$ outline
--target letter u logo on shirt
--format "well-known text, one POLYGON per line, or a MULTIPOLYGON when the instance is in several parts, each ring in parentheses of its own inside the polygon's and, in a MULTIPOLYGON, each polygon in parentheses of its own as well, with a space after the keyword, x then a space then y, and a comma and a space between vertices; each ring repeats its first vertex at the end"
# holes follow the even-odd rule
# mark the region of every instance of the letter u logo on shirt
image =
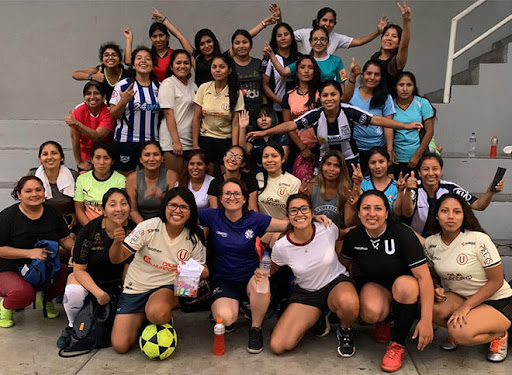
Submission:
POLYGON ((394 239, 389 240, 385 240, 384 244, 385 246, 385 250, 386 254, 391 255, 393 255, 395 252, 395 246, 394 239), (391 242, 391 247, 390 249, 389 242, 391 242))

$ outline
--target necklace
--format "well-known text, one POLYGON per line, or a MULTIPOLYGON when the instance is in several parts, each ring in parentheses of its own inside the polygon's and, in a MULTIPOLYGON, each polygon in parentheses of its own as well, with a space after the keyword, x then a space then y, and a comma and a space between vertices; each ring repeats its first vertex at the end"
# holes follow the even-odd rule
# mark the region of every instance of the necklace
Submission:
POLYGON ((112 87, 114 87, 116 83, 120 81, 123 71, 123 69, 122 68, 118 68, 120 69, 120 73, 117 80, 113 85, 108 78, 107 71, 106 69, 105 71, 105 78, 108 84, 112 87))
POLYGON ((387 225, 382 232, 378 235, 376 239, 372 239, 371 235, 368 232, 366 228, 365 229, 365 230, 367 234, 370 239, 370 241, 374 250, 378 250, 379 249, 380 241, 380 236, 386 231, 387 227, 387 225))

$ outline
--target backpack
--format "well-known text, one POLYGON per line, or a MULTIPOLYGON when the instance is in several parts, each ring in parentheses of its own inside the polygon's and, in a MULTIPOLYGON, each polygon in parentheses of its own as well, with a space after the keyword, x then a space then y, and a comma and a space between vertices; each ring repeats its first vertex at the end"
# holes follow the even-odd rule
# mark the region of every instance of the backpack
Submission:
POLYGON ((42 288, 51 284, 61 268, 60 260, 58 254, 59 244, 55 241, 42 240, 37 242, 34 246, 34 248, 45 248, 52 252, 48 256, 46 260, 34 259, 31 262, 19 267, 19 271, 25 280, 26 281, 36 288, 42 288))

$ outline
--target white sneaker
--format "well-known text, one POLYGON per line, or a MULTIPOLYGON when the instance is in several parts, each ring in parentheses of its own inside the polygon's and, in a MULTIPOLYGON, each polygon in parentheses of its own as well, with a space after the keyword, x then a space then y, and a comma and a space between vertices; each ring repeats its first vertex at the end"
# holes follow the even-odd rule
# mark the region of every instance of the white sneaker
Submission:
POLYGON ((455 342, 449 341, 448 337, 444 342, 440 344, 440 348, 445 351, 453 351, 457 349, 458 347, 458 346, 455 342))
POLYGON ((507 355, 508 341, 508 332, 506 331, 504 336, 500 338, 491 341, 489 351, 487 356, 487 360, 494 362, 501 362, 505 360, 507 355))

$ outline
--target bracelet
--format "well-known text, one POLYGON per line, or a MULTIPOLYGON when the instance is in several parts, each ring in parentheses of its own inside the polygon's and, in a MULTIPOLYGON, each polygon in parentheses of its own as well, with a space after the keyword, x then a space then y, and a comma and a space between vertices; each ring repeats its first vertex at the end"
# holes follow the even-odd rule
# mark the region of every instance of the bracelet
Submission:
POLYGON ((355 82, 357 81, 353 81, 349 79, 348 80, 349 82, 353 84, 357 83, 355 82))
POLYGON ((167 19, 166 15, 162 20, 161 23, 165 22, 166 18, 167 19))
POLYGON ((263 27, 264 28, 268 27, 267 26, 264 21, 261 21, 261 23, 263 27))

